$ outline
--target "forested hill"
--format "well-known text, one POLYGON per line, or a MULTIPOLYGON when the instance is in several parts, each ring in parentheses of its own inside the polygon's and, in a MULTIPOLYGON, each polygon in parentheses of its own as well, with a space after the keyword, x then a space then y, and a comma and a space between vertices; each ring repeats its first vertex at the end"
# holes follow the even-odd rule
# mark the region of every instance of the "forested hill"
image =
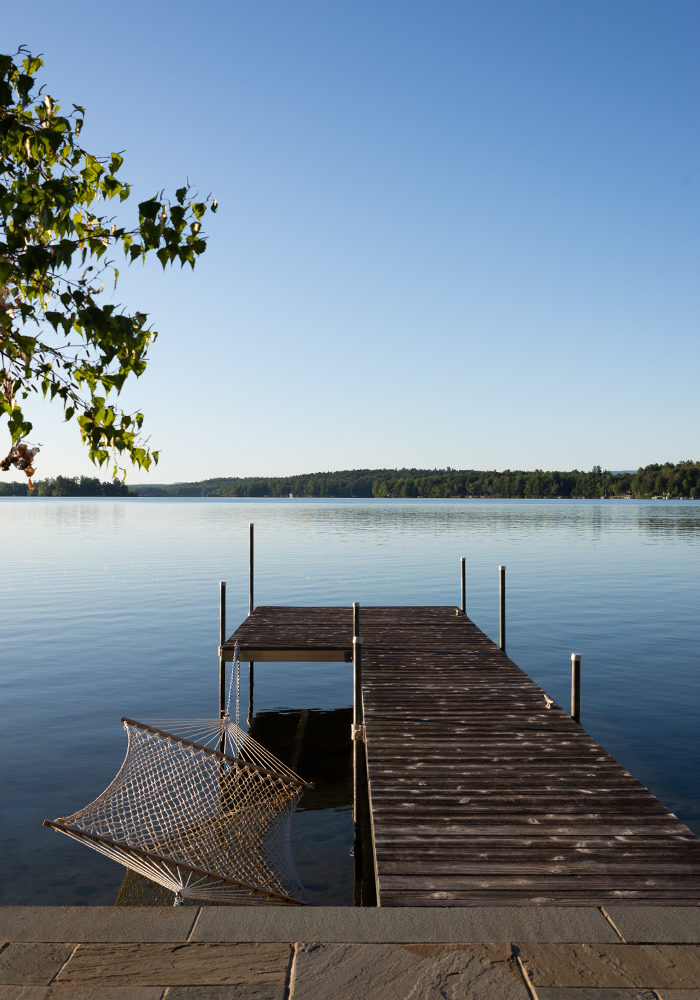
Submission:
POLYGON ((398 497, 448 498, 453 497, 514 498, 583 498, 624 497, 647 498, 657 496, 700 498, 700 463, 688 461, 676 464, 650 465, 633 473, 614 473, 595 467, 589 472, 524 471, 428 470, 417 469, 323 472, 283 477, 218 478, 194 483, 181 483, 156 487, 138 486, 135 491, 142 496, 287 497, 369 498, 398 497))

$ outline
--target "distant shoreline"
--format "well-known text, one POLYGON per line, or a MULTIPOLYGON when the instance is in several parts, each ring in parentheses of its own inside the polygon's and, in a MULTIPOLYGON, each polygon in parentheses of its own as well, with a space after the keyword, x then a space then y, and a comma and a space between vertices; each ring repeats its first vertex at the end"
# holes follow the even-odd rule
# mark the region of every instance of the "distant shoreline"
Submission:
MULTIPOLYGON (((700 499, 700 462, 686 461, 678 463, 653 464, 632 472, 612 472, 596 466, 590 471, 507 470, 503 471, 402 469, 354 470, 319 472, 283 477, 225 477, 194 482, 129 487, 120 481, 103 482, 91 477, 58 477, 36 481, 36 496, 160 497, 370 499, 549 499, 553 500, 586 499, 700 499)), ((0 496, 24 496, 28 493, 26 484, 0 482, 0 496)))

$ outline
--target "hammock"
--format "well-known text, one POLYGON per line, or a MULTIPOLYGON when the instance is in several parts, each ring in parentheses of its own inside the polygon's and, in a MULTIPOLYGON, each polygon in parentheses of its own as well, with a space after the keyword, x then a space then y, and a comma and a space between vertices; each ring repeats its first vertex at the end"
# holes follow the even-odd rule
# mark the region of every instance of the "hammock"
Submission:
POLYGON ((293 864, 289 839, 292 816, 303 791, 309 786, 238 726, 238 658, 236 649, 231 679, 237 674, 236 723, 226 713, 221 720, 161 720, 146 724, 122 718, 129 741, 123 765, 110 785, 90 804, 70 816, 43 823, 79 841, 174 892, 176 904, 186 898, 225 903, 301 903, 305 894, 293 864))

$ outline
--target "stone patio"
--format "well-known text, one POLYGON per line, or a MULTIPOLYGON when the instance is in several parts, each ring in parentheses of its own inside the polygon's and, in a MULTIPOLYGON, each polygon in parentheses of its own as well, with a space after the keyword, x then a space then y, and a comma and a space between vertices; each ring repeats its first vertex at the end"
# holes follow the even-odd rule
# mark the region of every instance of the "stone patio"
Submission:
POLYGON ((0 1000, 270 1000, 458 1000, 700 1000, 700 907, 520 907, 354 909, 265 907, 258 908, 0 907, 0 1000))

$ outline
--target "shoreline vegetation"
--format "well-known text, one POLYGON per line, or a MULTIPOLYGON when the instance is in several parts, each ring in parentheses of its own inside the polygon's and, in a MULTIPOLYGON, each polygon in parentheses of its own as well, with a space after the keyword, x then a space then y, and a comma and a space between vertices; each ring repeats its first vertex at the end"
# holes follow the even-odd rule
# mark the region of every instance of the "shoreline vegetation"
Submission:
POLYGON ((70 497, 94 497, 98 496, 119 497, 126 497, 133 496, 134 492, 124 483, 118 480, 100 482, 96 477, 58 477, 35 481, 34 490, 31 492, 26 482, 13 482, 5 483, 0 480, 0 496, 41 496, 70 497))
MULTIPOLYGON (((110 497, 156 497, 318 498, 533 499, 700 499, 700 462, 688 461, 677 463, 652 464, 633 472, 611 472, 596 466, 590 471, 507 471, 392 469, 321 472, 281 477, 215 478, 197 482, 131 487, 120 481, 102 482, 92 477, 56 477, 37 481, 35 495, 61 497, 101 496, 110 497)), ((31 496, 24 482, 0 482, 0 496, 31 496)))

